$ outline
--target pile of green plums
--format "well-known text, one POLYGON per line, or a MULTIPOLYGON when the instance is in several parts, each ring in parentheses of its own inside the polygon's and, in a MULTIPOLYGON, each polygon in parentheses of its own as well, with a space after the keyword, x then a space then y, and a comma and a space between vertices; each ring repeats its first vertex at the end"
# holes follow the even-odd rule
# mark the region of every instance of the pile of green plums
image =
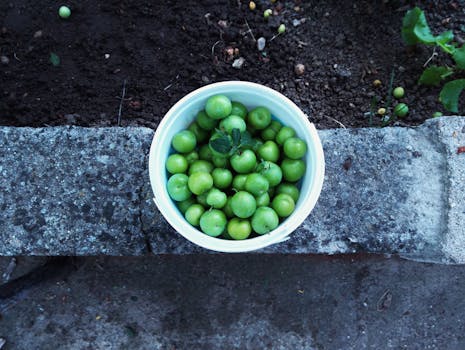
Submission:
MULTIPOLYGON (((207 99, 205 109, 200 111, 188 128, 176 133, 172 139, 173 153, 169 155, 166 161, 166 169, 170 175, 167 184, 168 193, 188 222, 209 236, 227 239, 240 240, 268 233, 276 228, 282 221, 293 213, 299 194, 298 181, 305 175, 306 165, 303 159, 307 151, 307 144, 297 136, 295 130, 272 118, 270 110, 262 106, 248 110, 241 102, 231 101, 226 95, 214 95, 207 99)), ((286 116, 279 116, 284 121, 286 116)))

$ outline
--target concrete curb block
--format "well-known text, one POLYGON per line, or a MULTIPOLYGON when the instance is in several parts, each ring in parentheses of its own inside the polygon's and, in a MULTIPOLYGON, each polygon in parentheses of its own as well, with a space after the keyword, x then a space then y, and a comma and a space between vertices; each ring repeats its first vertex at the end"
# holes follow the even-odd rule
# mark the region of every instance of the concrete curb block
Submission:
MULTIPOLYGON (((173 230, 161 216, 153 204, 147 169, 147 156, 153 134, 152 130, 145 128, 101 128, 57 127, 36 129, 1 127, 0 141, 4 148, 0 163, 0 255, 122 255, 207 253, 204 249, 194 246, 173 230)), ((412 259, 448 263, 465 263, 465 154, 457 154, 458 147, 465 146, 465 117, 444 117, 430 120, 416 128, 352 129, 323 130, 319 132, 324 147, 327 167, 325 182, 319 202, 310 216, 288 241, 263 249, 261 253, 320 253, 327 254, 365 252, 395 254, 412 259)))

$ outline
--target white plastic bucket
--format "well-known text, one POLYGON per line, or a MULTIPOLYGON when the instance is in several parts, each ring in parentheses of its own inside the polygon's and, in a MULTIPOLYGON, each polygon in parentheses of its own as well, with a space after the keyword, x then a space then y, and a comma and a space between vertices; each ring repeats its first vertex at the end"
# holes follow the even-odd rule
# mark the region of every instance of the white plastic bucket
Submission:
POLYGON ((175 230, 187 239, 197 245, 212 250, 222 252, 246 252, 256 250, 286 240, 293 231, 303 223, 314 207, 320 194, 323 182, 325 165, 323 151, 320 140, 314 125, 309 122, 306 115, 289 99, 275 90, 255 83, 239 81, 227 81, 204 86, 190 93, 176 103, 166 114, 156 130, 151 146, 149 158, 149 175, 156 205, 164 217, 175 230), (250 239, 235 241, 212 237, 205 234, 188 223, 168 194, 166 186, 168 177, 165 168, 166 159, 172 151, 171 140, 176 133, 186 128, 194 120, 197 113, 204 108, 208 98, 216 94, 223 94, 236 101, 243 103, 249 110, 258 106, 266 106, 271 112, 273 116, 287 126, 294 128, 298 136, 307 142, 308 150, 304 160, 306 164, 306 172, 301 182, 300 195, 293 213, 274 230, 267 234, 250 239))

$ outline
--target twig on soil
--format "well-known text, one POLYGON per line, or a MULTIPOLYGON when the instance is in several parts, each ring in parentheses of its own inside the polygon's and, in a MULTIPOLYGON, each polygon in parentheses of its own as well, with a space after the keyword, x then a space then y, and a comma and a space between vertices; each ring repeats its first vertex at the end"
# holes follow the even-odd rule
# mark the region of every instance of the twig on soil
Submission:
POLYGON ((13 257, 10 261, 5 271, 2 275, 2 282, 5 283, 9 281, 14 270, 17 264, 17 261, 15 257, 13 257))
POLYGON ((436 46, 433 50, 433 53, 432 54, 424 64, 423 67, 426 67, 432 59, 433 59, 439 54, 436 51, 436 46))
POLYGON ((216 41, 212 46, 211 49, 211 54, 212 58, 214 58, 214 54, 215 48, 220 42, 221 44, 221 40, 216 41))
POLYGON ((245 21, 246 27, 247 25, 248 31, 245 33, 250 33, 252 37, 252 38, 254 41, 255 42, 257 41, 248 23, 246 19, 244 19, 245 21))
POLYGON ((22 63, 22 62, 17 56, 15 51, 14 54, 15 55, 13 55, 16 60, 22 63))
POLYGON ((270 42, 274 40, 274 39, 280 35, 282 34, 280 33, 279 33, 275 35, 268 41, 270 42))
POLYGON ((0 338, 0 348, 1 350, 6 343, 6 340, 4 338, 0 338))
POLYGON ((126 79, 124 79, 123 83, 122 94, 120 100, 119 110, 118 115, 118 120, 117 125, 120 126, 121 126, 121 115, 123 102, 125 97, 126 89, 126 79))
MULTIPOLYGON (((169 89, 174 83, 173 81, 172 83, 168 84, 163 90, 165 91, 169 89)), ((177 77, 176 75, 175 80, 178 80, 179 78, 179 74, 177 74, 177 77)))
POLYGON ((343 128, 346 129, 345 125, 341 122, 331 117, 328 116, 324 116, 327 118, 335 122, 343 128))

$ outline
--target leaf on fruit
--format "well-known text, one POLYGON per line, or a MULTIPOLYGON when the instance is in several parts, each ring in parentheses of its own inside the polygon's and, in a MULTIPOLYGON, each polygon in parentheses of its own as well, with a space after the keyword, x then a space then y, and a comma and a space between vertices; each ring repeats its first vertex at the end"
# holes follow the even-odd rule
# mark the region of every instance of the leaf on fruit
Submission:
POLYGON ((455 49, 452 55, 454 60, 455 61, 458 68, 463 69, 465 70, 465 45, 462 46, 462 47, 455 49))
POLYGON ((241 146, 253 148, 255 146, 256 142, 256 140, 254 140, 249 132, 245 131, 241 133, 241 146))
POLYGON ((441 90, 439 98, 443 105, 447 110, 451 112, 458 113, 458 105, 459 97, 461 93, 465 87, 465 79, 458 79, 449 82, 445 84, 442 90, 441 90))
POLYGON ((418 83, 424 85, 432 86, 436 86, 444 79, 452 74, 453 74, 453 69, 448 67, 442 66, 431 66, 424 70, 424 71, 419 79, 418 83))
POLYGON ((238 147, 241 141, 241 133, 239 129, 237 128, 233 128, 232 131, 232 135, 233 145, 238 147))
POLYGON ((52 52, 51 51, 49 59, 51 64, 56 67, 60 65, 60 59, 58 55, 52 52))
POLYGON ((216 151, 223 154, 228 154, 232 147, 231 140, 226 136, 221 136, 219 137, 209 141, 210 146, 216 151))

